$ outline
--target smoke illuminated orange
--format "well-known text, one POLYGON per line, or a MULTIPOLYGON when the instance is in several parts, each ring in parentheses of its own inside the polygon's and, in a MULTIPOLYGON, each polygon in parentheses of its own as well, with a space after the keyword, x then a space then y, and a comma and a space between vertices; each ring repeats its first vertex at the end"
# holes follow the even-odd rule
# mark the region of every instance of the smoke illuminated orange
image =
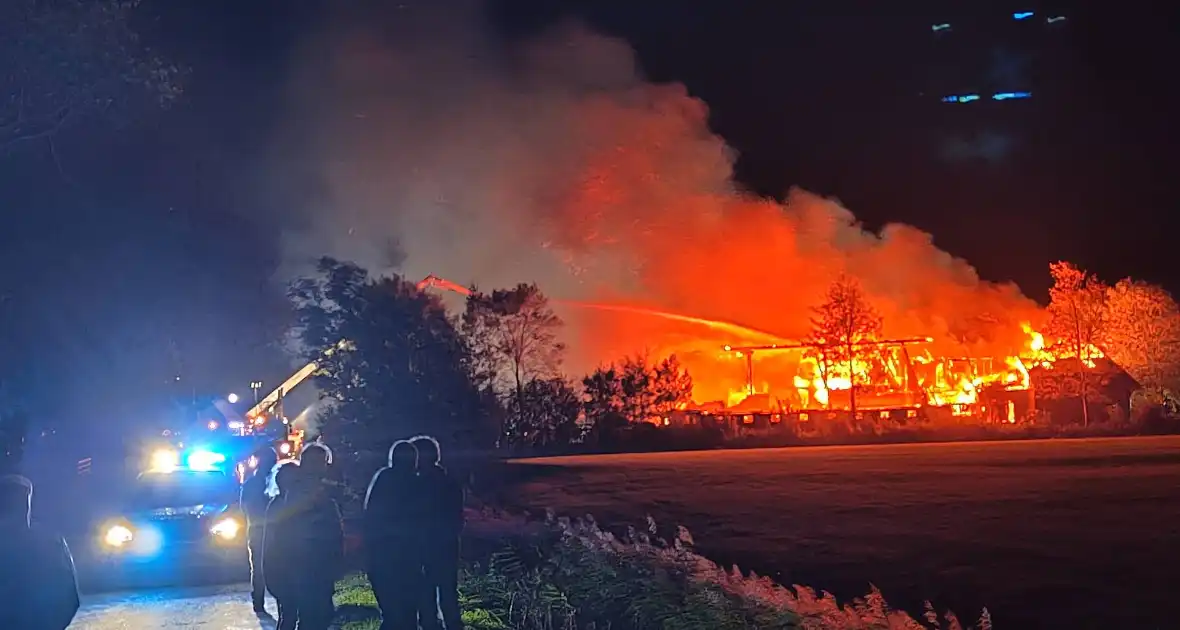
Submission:
MULTIPOLYGON (((431 273, 487 289, 535 281, 567 320, 567 373, 574 377, 625 356, 646 352, 656 357, 675 353, 694 377, 696 403, 752 407, 787 405, 799 408, 846 406, 855 381, 858 403, 888 405, 971 405, 989 391, 1028 388, 1030 368, 1053 365, 1057 347, 1037 333, 1045 328, 1045 312, 1012 284, 983 281, 969 263, 939 248, 930 234, 900 223, 869 231, 838 201, 795 189, 782 200, 753 197, 733 181, 734 151, 709 128, 708 108, 682 86, 647 82, 627 44, 572 26, 507 52, 498 38, 485 39, 481 14, 466 23, 447 15, 445 35, 417 36, 438 30, 417 23, 429 10, 398 22, 401 38, 363 28, 329 36, 298 72, 299 114, 283 137, 310 137, 307 150, 293 155, 313 163, 326 199, 317 198, 292 225, 311 226, 294 253, 317 257, 326 254, 419 277, 431 273), (857 279, 883 319, 884 338, 933 338, 932 343, 906 347, 892 345, 823 376, 802 350, 737 352, 723 350, 810 337, 812 309, 822 302, 831 283, 843 274, 857 279)), ((1005 256, 1005 243, 996 243, 995 256, 1005 256)))

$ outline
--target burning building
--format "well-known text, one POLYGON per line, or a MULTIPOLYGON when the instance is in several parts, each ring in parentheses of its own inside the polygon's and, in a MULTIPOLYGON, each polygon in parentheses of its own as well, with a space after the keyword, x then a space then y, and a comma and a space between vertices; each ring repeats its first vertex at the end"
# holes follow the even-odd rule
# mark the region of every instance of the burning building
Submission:
MULTIPOLYGON (((675 354, 693 377, 698 408, 765 413, 836 413, 856 399, 860 410, 902 414, 933 409, 1011 420, 1029 413, 1030 367, 1053 362, 1036 331, 1044 326, 1044 311, 1013 284, 983 280, 969 263, 936 246, 933 235, 903 223, 867 230, 840 201, 797 189, 773 199, 753 197, 734 178, 735 151, 709 128, 708 107, 681 85, 647 81, 628 44, 571 24, 510 46, 493 34, 480 10, 466 12, 447 3, 422 3, 391 22, 348 20, 308 45, 292 71, 292 103, 278 146, 318 192, 286 205, 285 255, 294 262, 327 255, 416 278, 436 273, 463 286, 500 287, 534 281, 553 299, 566 323, 566 373, 575 376, 634 353, 675 354), (805 349, 764 349, 810 338, 812 312, 835 278, 856 277, 884 322, 879 350, 824 375, 805 349)), ((927 90, 932 111, 953 117, 986 110, 1027 111, 1048 87, 1034 74, 988 84, 987 67, 948 67, 927 90), (968 89, 989 94, 987 102, 943 103, 939 98, 968 89), (1036 98, 994 99, 995 94, 1029 90, 1036 98)), ((1055 14, 1019 7, 1033 17, 998 12, 993 16, 1018 49, 1066 34, 1068 25, 1055 14)), ((946 46, 977 50, 969 37, 974 24, 990 42, 992 26, 955 16, 936 19, 932 45, 942 47, 936 58, 959 62, 946 46)), ((926 38, 932 27, 918 24, 913 31, 926 38)))
MULTIPOLYGON (((886 339, 864 343, 851 362, 828 366, 825 372, 811 351, 818 346, 802 343, 786 343, 757 346, 723 346, 714 359, 719 362, 739 362, 744 366, 745 382, 729 389, 726 399, 692 406, 688 413, 735 417, 739 424, 777 423, 784 420, 803 422, 829 417, 846 416, 855 407, 857 420, 906 424, 920 418, 950 420, 960 416, 976 422, 1014 423, 1030 419, 1037 413, 1037 398, 1030 371, 1052 372, 1060 361, 1072 378, 1078 360, 1059 348, 1046 348, 1043 336, 1027 322, 1020 323, 1027 341, 1018 353, 1004 356, 967 356, 937 355, 930 351, 934 338, 886 339)), ((1107 375, 1118 371, 1097 348, 1090 347, 1085 368, 1107 375)))

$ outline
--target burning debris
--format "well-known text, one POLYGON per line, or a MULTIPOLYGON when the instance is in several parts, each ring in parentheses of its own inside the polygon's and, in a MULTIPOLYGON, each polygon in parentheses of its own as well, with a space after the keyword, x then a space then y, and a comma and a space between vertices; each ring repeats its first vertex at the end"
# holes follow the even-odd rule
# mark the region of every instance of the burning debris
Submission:
MULTIPOLYGON (((929 348, 937 341, 931 337, 876 339, 879 323, 864 327, 868 334, 845 337, 843 342, 827 342, 822 337, 796 343, 740 324, 618 304, 557 300, 557 304, 572 308, 623 314, 698 326, 703 332, 737 334, 748 338, 776 340, 766 345, 725 345, 707 358, 704 353, 688 351, 694 366, 707 374, 732 373, 732 364, 739 361, 744 369, 744 384, 735 388, 732 377, 721 384, 694 375, 694 410, 710 413, 773 414, 819 411, 864 411, 887 417, 900 411, 900 417, 916 417, 913 411, 927 407, 947 408, 953 416, 972 416, 1013 423, 1035 411, 1030 369, 1052 370, 1063 358, 1078 363, 1077 353, 1061 342, 1047 349, 1044 336, 1027 321, 1018 323, 1025 340, 1017 352, 1006 356, 936 356, 929 348), (698 393, 716 391, 721 386, 728 390, 721 400, 703 399, 698 393)), ((417 285, 421 288, 441 288, 466 296, 472 293, 460 284, 431 275, 417 285)), ((1103 353, 1091 343, 1082 351, 1082 369, 1095 369, 1103 353)))
MULTIPOLYGON (((1018 397, 1011 392, 1031 392, 1030 368, 1051 370, 1059 359, 1074 357, 1067 350, 1046 350, 1043 335, 1035 331, 1027 321, 1020 324, 1027 335, 1027 342, 1018 354, 998 357, 935 356, 926 346, 934 342, 932 338, 889 339, 860 342, 850 370, 846 364, 832 365, 825 376, 819 361, 809 355, 819 344, 789 344, 762 346, 724 346, 716 358, 721 362, 739 360, 745 363, 746 381, 743 387, 729 389, 723 408, 749 409, 748 400, 760 399, 761 411, 848 410, 852 407, 853 381, 860 401, 858 409, 868 411, 929 407, 948 407, 955 416, 994 416, 998 412, 1008 423, 1017 421, 1018 397), (796 372, 789 381, 774 378, 755 380, 755 373, 764 366, 770 373, 796 372), (1002 403, 1003 409, 989 410, 988 401, 1002 403)), ((1086 363, 1089 368, 1096 368, 1094 359, 1102 357, 1101 351, 1091 346, 1086 363)), ((1030 395, 1025 397, 1023 415, 1035 410, 1030 395)))
POLYGON ((694 378, 694 398, 701 407, 816 410, 941 408, 964 414, 987 413, 1014 421, 1031 389, 1030 370, 1052 369, 1062 357, 1075 356, 1088 367, 1101 355, 1094 340, 1047 344, 1049 314, 1010 283, 985 282, 970 264, 937 247, 931 234, 900 223, 869 231, 839 201, 793 188, 780 199, 754 198, 733 180, 734 151, 708 128, 708 108, 680 85, 654 84, 640 75, 628 44, 570 24, 522 45, 502 41, 485 23, 477 3, 425 3, 391 23, 344 14, 294 63, 291 110, 275 148, 315 193, 281 205, 297 214, 284 220, 290 262, 328 255, 383 271, 390 263, 389 242, 398 243, 397 272, 412 278, 436 272, 464 286, 499 287, 534 282, 549 296, 565 321, 566 372, 575 375, 636 353, 677 357, 694 378), (815 311, 840 277, 855 277, 876 316, 842 345, 815 338, 815 311))

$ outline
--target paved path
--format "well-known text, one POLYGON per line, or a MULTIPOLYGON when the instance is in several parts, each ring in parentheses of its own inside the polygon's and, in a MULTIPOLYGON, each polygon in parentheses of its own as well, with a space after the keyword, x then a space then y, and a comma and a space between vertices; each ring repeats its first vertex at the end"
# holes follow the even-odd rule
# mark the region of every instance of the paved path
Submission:
MULTIPOLYGON (((68 630, 247 630, 274 629, 274 618, 261 618, 252 611, 247 584, 223 587, 163 589, 85 596, 80 611, 68 630)), ((273 600, 268 600, 267 607, 272 614, 276 613, 273 600)))

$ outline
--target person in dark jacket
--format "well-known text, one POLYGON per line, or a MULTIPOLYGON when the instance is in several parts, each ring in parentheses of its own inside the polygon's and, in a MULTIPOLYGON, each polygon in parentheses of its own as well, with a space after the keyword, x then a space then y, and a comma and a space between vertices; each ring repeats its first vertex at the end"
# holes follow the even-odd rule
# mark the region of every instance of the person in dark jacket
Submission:
POLYGON ((299 503, 301 509, 299 518, 304 525, 304 537, 299 545, 301 587, 300 630, 328 630, 335 615, 333 596, 336 580, 340 576, 344 562, 344 534, 341 510, 334 497, 337 493, 325 480, 323 475, 327 472, 314 469, 304 470, 301 462, 300 471, 300 483, 306 495, 299 503))
POLYGON ((388 466, 379 470, 372 479, 365 498, 363 525, 364 552, 366 567, 382 617, 381 630, 407 630, 417 628, 416 614, 424 584, 421 538, 421 495, 416 471, 419 454, 409 441, 398 441, 390 448, 388 466))
POLYGON ((263 563, 269 574, 266 587, 277 602, 278 610, 277 630, 295 630, 300 617, 301 591, 298 556, 301 537, 298 508, 300 499, 306 494, 300 486, 301 476, 296 463, 288 462, 279 466, 275 472, 273 481, 277 494, 270 502, 265 513, 263 563))
POLYGON ((343 561, 343 528, 339 507, 333 500, 317 491, 314 478, 302 471, 299 464, 288 462, 279 467, 275 474, 275 483, 278 493, 267 508, 264 541, 264 565, 267 569, 267 587, 279 604, 279 630, 289 630, 297 626, 301 630, 326 630, 334 618, 333 589, 343 561))
POLYGON ((441 464, 441 454, 438 442, 431 436, 418 436, 411 440, 418 453, 418 473, 423 500, 424 518, 422 525, 423 537, 425 587, 419 608, 419 622, 424 630, 438 627, 438 619, 440 614, 446 630, 461 630, 463 626, 458 597, 458 578, 460 559, 460 538, 464 524, 464 497, 462 485, 455 480, 441 464))
POLYGON ((244 482, 241 489, 240 505, 247 521, 247 544, 251 573, 251 588, 254 613, 265 613, 265 577, 263 565, 263 540, 266 511, 271 498, 268 493, 268 484, 277 462, 277 457, 273 448, 267 447, 255 454, 256 466, 251 477, 244 482))
POLYGON ((0 607, 0 628, 30 630, 63 630, 70 625, 80 606, 74 563, 67 545, 62 537, 46 534, 30 525, 33 485, 27 478, 17 475, 0 476, 0 593, 4 594, 0 607))

